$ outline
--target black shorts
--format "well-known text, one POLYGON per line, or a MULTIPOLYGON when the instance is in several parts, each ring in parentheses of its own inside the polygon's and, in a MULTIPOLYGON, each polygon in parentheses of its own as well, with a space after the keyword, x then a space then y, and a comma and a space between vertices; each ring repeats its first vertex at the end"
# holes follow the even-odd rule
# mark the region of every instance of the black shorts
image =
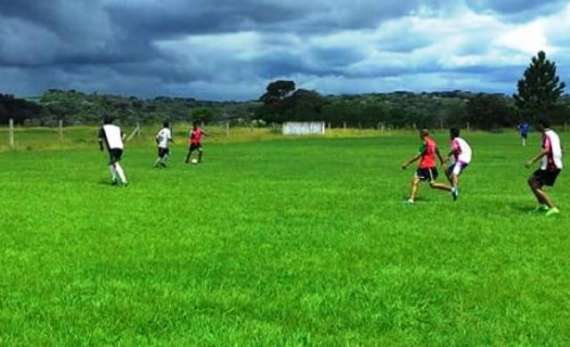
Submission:
POLYGON ((524 139, 527 139, 528 138, 528 134, 526 133, 521 133, 521 137, 524 139))
POLYGON ((160 158, 164 158, 165 156, 169 155, 170 151, 168 148, 160 148, 159 146, 158 151, 158 155, 160 158))
POLYGON ((191 152, 196 151, 194 150, 202 151, 202 145, 200 144, 191 144, 189 150, 191 152))
POLYGON ((561 170, 557 169, 558 170, 543 170, 539 169, 534 172, 532 178, 542 186, 548 186, 552 187, 555 183, 559 174, 560 174, 561 170))
POLYGON ((123 151, 122 149, 109 149, 110 163, 112 164, 121 160, 122 159, 123 151))
POLYGON ((433 167, 434 168, 427 168, 421 169, 423 168, 418 168, 416 173, 416 177, 420 179, 420 181, 426 181, 430 182, 436 180, 438 176, 438 172, 437 168, 433 167))

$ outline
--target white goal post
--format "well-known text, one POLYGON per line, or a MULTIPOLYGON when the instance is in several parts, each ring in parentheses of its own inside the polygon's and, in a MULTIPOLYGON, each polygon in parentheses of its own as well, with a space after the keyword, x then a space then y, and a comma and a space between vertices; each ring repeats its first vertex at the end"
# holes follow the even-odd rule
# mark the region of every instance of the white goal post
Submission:
POLYGON ((325 122, 287 122, 283 124, 283 135, 324 135, 326 130, 326 126, 325 122))

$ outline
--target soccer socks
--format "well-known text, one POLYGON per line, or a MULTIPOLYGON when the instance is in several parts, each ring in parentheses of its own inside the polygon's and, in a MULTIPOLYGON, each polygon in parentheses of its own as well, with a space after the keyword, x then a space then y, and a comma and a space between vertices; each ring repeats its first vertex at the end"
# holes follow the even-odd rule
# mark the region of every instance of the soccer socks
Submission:
POLYGON ((115 169, 123 184, 127 184, 128 183, 124 171, 118 162, 116 163, 115 164, 115 169))
POLYGON ((170 156, 166 155, 161 159, 161 163, 165 168, 169 157, 170 156))
POLYGON ((110 170, 112 178, 113 183, 117 182, 118 176, 117 178, 117 173, 115 169, 114 165, 110 165, 110 170))

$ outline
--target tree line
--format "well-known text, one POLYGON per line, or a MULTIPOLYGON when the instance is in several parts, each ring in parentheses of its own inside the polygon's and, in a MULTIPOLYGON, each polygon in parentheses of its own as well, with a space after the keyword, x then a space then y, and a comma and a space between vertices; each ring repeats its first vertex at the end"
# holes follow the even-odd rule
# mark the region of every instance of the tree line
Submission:
POLYGON ((513 95, 478 93, 457 90, 453 91, 425 93, 398 92, 354 95, 332 95, 324 96, 315 91, 297 88, 294 81, 274 81, 268 85, 264 94, 257 100, 245 102, 215 102, 184 98, 159 97, 152 99, 83 93, 76 91, 50 90, 39 97, 26 100, 0 94, 0 122, 5 125, 10 117, 18 124, 37 125, 54 125, 61 119, 67 124, 98 124, 102 114, 111 115, 127 123, 141 122, 154 123, 165 120, 182 121, 199 120, 207 123, 216 121, 251 122, 258 124, 280 123, 288 121, 324 121, 334 127, 377 127, 381 125, 398 128, 415 127, 464 126, 468 124, 474 128, 489 130, 513 126, 523 121, 531 122, 540 116, 547 116, 553 123, 562 124, 570 121, 570 96, 564 95, 565 83, 560 81, 555 63, 547 59, 545 52, 539 52, 532 60, 517 85, 517 93, 513 95))

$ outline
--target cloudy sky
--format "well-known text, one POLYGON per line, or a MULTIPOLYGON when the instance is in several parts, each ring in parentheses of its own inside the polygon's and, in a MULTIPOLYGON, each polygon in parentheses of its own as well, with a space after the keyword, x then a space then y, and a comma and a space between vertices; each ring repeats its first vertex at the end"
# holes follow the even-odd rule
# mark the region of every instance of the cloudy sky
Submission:
POLYGON ((0 0, 0 92, 24 96, 36 95, 49 88, 72 89, 148 97, 163 95, 196 97, 208 99, 250 99, 259 97, 270 80, 293 79, 302 87, 329 94, 393 91, 397 90, 426 91, 460 89, 511 93, 532 55, 542 49, 557 62, 562 79, 568 81, 570 76, 570 7, 569 1, 528 0, 162 0, 0 0))

